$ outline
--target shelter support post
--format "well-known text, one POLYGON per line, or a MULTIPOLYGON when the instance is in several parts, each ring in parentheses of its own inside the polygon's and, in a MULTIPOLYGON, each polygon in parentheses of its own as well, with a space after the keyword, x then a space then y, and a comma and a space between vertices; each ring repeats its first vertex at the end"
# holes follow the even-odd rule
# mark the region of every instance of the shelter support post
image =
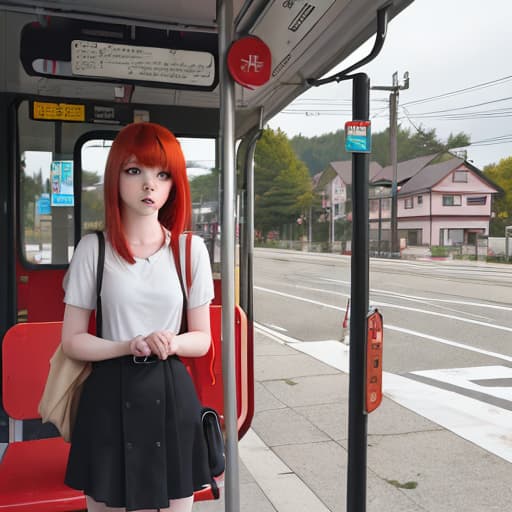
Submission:
POLYGON ((220 82, 220 128, 221 152, 220 159, 222 174, 223 193, 222 200, 222 239, 221 262, 222 292, 222 365, 224 384, 224 418, 226 437, 225 512, 239 512, 240 508, 237 416, 236 392, 234 316, 235 302, 235 146, 235 97, 234 84, 227 68, 227 52, 232 42, 234 33, 233 12, 233 0, 219 0, 218 5, 220 82))
MULTIPOLYGON (((366 321, 369 307, 369 235, 368 231, 369 213, 368 207, 369 155, 365 153, 352 153, 352 201, 353 209, 351 274, 350 358, 349 395, 348 448, 347 487, 347 512, 366 512, 367 417, 365 410, 365 391, 364 387, 365 361, 366 321)), ((353 119, 364 121, 369 120, 369 77, 363 73, 353 74, 353 119)))

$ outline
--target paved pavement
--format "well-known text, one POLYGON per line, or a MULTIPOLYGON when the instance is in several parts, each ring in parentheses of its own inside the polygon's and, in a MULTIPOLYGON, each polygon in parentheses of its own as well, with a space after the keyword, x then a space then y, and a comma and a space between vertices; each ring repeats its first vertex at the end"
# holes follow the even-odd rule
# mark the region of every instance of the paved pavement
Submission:
MULTIPOLYGON (((240 462, 240 511, 247 512, 346 512, 346 488, 348 379, 347 374, 258 329, 255 335, 255 393, 256 409, 252 427, 239 444, 240 462)), ((367 488, 367 512, 483 512, 512 510, 512 464, 494 455, 385 397, 379 409, 369 416, 367 488)), ((215 502, 197 503, 195 512, 224 512, 224 503, 222 499, 215 502)))

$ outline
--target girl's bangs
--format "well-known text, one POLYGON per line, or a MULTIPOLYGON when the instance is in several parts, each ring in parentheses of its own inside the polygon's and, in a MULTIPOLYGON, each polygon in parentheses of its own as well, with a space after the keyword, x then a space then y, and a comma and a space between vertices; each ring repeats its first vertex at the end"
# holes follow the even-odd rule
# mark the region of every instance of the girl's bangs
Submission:
POLYGON ((146 167, 159 168, 163 170, 169 170, 169 164, 165 150, 157 134, 149 130, 142 130, 133 137, 130 151, 131 155, 135 156, 138 162, 146 167))

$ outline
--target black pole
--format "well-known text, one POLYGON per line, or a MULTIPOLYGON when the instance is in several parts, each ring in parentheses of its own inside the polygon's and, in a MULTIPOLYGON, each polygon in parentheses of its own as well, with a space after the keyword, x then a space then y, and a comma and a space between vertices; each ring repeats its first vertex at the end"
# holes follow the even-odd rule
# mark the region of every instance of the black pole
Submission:
MULTIPOLYGON (((350 358, 349 395, 348 450, 347 485, 347 512, 366 512, 366 473, 367 451, 367 418, 364 409, 366 322, 369 304, 368 296, 369 290, 368 199, 369 155, 364 153, 352 153, 352 205, 353 211, 351 273, 350 358)), ((363 73, 353 74, 353 119, 364 121, 369 120, 369 77, 363 73)))

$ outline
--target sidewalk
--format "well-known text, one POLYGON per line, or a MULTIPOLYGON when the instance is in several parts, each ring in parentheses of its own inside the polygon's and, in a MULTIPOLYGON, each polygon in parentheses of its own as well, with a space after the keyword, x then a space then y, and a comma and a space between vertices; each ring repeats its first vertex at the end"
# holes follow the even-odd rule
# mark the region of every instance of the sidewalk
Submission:
MULTIPOLYGON (((256 410, 251 429, 239 444, 241 512, 345 512, 346 490, 348 375, 269 336, 255 331, 255 391, 256 410)), ((367 512, 481 512, 510 510, 512 499, 512 465, 388 399, 384 398, 380 408, 369 416, 367 488, 367 512)), ((215 502, 195 504, 195 512, 224 512, 223 499, 215 502)))

